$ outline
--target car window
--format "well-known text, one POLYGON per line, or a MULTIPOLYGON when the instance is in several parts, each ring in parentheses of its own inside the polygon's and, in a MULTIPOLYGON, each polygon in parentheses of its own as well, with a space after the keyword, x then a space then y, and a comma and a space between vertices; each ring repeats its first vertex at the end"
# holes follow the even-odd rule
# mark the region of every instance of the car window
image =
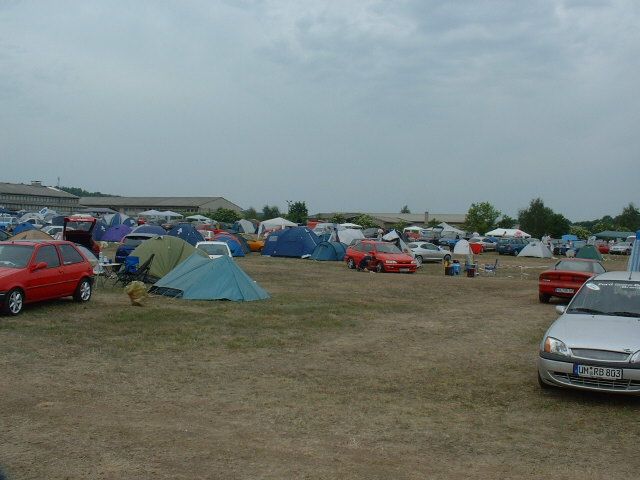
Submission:
POLYGON ((73 246, 69 245, 61 245, 59 246, 64 266, 65 265, 69 265, 83 262, 83 257, 73 246))
POLYGON ((398 254, 403 252, 395 245, 390 243, 389 243, 379 243, 381 244, 377 244, 377 251, 383 253, 387 253, 398 254))
POLYGON ((48 268, 54 268, 59 266, 60 262, 56 248, 52 245, 44 245, 39 248, 37 252, 35 260, 35 264, 46 261, 48 268))
POLYGON ((425 248, 424 245, 420 245, 413 243, 409 243, 407 246, 412 249, 417 248, 425 248))
POLYGON ((374 246, 373 245, 369 243, 370 244, 364 244, 363 247, 364 252, 372 252, 374 250, 374 246))
POLYGON ((0 245, 0 267, 17 268, 24 268, 27 264, 33 253, 33 247, 26 245, 0 245))
POLYGON ((567 313, 593 313, 597 312, 606 315, 622 315, 627 316, 640 317, 640 283, 632 281, 606 280, 596 281, 588 281, 579 292, 571 303, 567 313))
POLYGON ((218 255, 225 256, 229 254, 227 245, 215 244, 198 244, 197 248, 204 251, 209 255, 218 255))

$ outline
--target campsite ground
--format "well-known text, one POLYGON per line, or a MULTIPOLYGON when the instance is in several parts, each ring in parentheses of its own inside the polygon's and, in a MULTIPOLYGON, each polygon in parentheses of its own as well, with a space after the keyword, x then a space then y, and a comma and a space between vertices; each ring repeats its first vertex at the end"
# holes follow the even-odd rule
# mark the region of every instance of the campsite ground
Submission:
MULTIPOLYGON (((499 257, 502 264, 497 277, 443 277, 440 265, 429 265, 414 275, 371 274, 348 271, 343 264, 253 257, 238 260, 242 267, 273 295, 269 301, 243 304, 227 302, 209 303, 150 298, 144 307, 131 307, 121 289, 100 288, 87 306, 63 300, 27 308, 19 318, 0 317, 1 403, 0 463, 10 479, 360 478, 364 479, 481 478, 634 478, 640 465, 637 453, 640 424, 636 421, 640 404, 635 399, 566 392, 543 392, 537 387, 535 367, 538 340, 556 316, 553 305, 538 304, 536 276, 550 260, 499 257)), ((624 259, 613 259, 606 264, 609 269, 624 269, 624 259)), ((485 255, 482 262, 490 263, 496 256, 485 255)))

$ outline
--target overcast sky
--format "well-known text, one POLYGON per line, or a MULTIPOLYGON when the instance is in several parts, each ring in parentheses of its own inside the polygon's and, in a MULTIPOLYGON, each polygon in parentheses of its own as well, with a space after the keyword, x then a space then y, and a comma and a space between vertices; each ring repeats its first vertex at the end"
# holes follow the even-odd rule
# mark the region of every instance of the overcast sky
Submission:
POLYGON ((488 201, 511 216, 539 195, 550 207, 576 221, 619 212, 630 200, 638 203, 640 176, 640 11, 639 1, 375 1, 371 0, 301 1, 250 0, 100 1, 0 1, 0 180, 20 183, 38 178, 51 185, 58 183, 122 195, 221 195, 245 208, 273 204, 286 208, 286 200, 305 200, 311 213, 322 211, 397 211, 407 203, 413 212, 464 213, 472 202, 488 201))

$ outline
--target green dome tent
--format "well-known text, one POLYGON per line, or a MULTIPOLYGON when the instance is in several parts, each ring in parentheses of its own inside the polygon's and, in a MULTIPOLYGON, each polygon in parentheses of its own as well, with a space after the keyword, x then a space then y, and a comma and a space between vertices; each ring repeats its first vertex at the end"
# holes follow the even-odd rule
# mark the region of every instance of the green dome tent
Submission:
POLYGON ((197 254, 208 258, 205 252, 197 249, 183 240, 177 237, 166 235, 147 240, 140 244, 130 255, 139 258, 139 263, 142 264, 149 259, 152 254, 155 255, 150 266, 149 276, 159 279, 163 277, 195 252, 197 254))
POLYGON ((151 287, 150 293, 152 293, 191 300, 216 300, 251 301, 269 298, 269 294, 255 282, 229 257, 223 256, 213 260, 193 254, 151 287))
POLYGON ((575 257, 576 258, 589 259, 602 261, 603 257, 602 256, 595 246, 591 245, 586 245, 581 247, 577 253, 575 257))

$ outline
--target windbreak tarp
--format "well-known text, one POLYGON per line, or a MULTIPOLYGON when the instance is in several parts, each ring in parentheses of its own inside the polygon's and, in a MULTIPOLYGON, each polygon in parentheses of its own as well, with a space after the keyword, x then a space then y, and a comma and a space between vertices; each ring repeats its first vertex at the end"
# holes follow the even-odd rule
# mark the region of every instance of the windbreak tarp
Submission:
POLYGON ((195 229, 193 225, 186 223, 179 223, 170 230, 167 234, 171 236, 177 237, 187 242, 193 246, 195 246, 197 242, 204 241, 203 236, 195 229))
POLYGON ((125 235, 128 235, 132 230, 130 226, 123 224, 110 227, 104 234, 100 240, 107 242, 121 242, 125 235))
POLYGON ((189 300, 216 300, 249 301, 260 300, 269 298, 268 293, 254 281, 228 256, 223 256, 213 260, 193 254, 151 287, 150 292, 167 296, 178 297, 189 300))
POLYGON ((149 275, 158 279, 163 277, 183 261, 195 252, 197 254, 203 257, 208 257, 204 251, 196 249, 188 243, 176 237, 166 235, 147 240, 142 243, 130 254, 139 258, 139 263, 141 264, 148 260, 153 253, 155 255, 150 268, 149 275))
POLYGON ((604 260, 597 248, 592 245, 585 245, 580 248, 575 256, 577 258, 589 259, 598 260, 604 260))
POLYGON ((325 241, 317 245, 310 257, 312 260, 323 261, 340 261, 344 260, 345 255, 346 251, 346 246, 339 242, 331 242, 325 241))
POLYGON ((301 257, 311 255, 316 247, 320 242, 317 236, 313 231, 306 227, 295 227, 273 232, 268 236, 261 255, 277 257, 301 257))

